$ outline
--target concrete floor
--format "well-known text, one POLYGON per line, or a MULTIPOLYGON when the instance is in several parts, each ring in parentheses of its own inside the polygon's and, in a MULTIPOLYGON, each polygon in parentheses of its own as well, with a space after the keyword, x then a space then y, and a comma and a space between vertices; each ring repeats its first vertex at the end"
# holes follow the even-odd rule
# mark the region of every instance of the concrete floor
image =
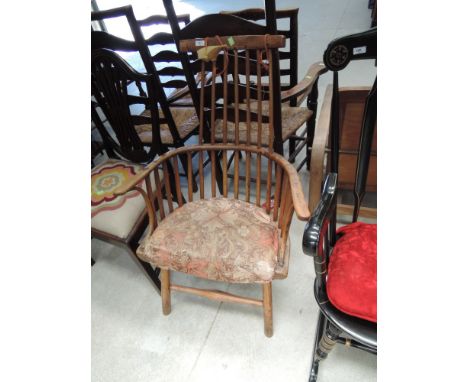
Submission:
MULTIPOLYGON (((93 239, 91 252, 96 261, 92 269, 92 381, 112 381, 234 381, 238 382, 269 381, 307 381, 311 360, 318 308, 314 299, 312 288, 314 278, 313 261, 302 253, 301 244, 304 223, 293 218, 290 236, 292 246, 289 277, 273 284, 274 337, 264 337, 262 310, 253 307, 220 303, 184 294, 174 293, 172 299, 172 314, 163 317, 160 297, 129 255, 119 248, 93 239)), ((367 8, 367 0, 315 0, 311 1, 277 1, 277 8, 299 6, 299 79, 310 64, 320 59, 327 44, 333 38, 367 29, 370 24, 370 12, 367 8)), ((376 356, 338 345, 321 365, 318 380, 323 381, 376 381, 376 356)), ((262 1, 237 1, 235 5, 220 7, 216 1, 178 1, 175 10, 192 13, 192 19, 202 14, 220 10, 262 6, 262 1)), ((261 296, 260 286, 230 285, 191 278, 182 274, 175 274, 172 279, 181 284, 199 287, 210 287, 257 298, 261 296)), ((341 85, 371 85, 375 74, 375 66, 371 63, 352 63, 341 77, 341 85)), ((138 18, 163 12, 162 4, 140 0, 132 2, 138 18)), ((102 10, 126 4, 128 0, 102 0, 97 3, 102 10)), ((308 194, 308 172, 303 168, 300 173, 305 193, 308 194)), ((322 96, 324 88, 332 79, 328 73, 321 78, 319 89, 322 96)))

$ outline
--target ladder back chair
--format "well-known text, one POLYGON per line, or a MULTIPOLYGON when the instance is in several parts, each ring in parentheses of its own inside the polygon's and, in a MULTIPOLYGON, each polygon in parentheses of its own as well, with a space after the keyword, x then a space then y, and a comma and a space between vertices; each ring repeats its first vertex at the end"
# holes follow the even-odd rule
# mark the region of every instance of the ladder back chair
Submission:
MULTIPOLYGON (((300 220, 307 220, 310 216, 297 172, 291 164, 273 150, 273 124, 271 119, 266 127, 270 131, 268 146, 264 148, 260 140, 255 140, 256 128, 263 129, 262 115, 241 108, 239 85, 234 75, 234 85, 221 81, 221 92, 227 94, 229 85, 234 87, 234 143, 228 141, 229 104, 216 105, 214 97, 206 98, 204 92, 216 92, 220 87, 216 77, 225 77, 231 65, 235 74, 240 66, 239 51, 253 50, 270 58, 273 49, 284 46, 284 37, 277 35, 248 35, 234 37, 224 36, 203 40, 203 47, 198 39, 180 40, 180 51, 193 52, 204 58, 201 63, 200 114, 200 125, 199 144, 170 151, 149 165, 135 177, 114 192, 119 196, 135 190, 139 191, 145 198, 150 220, 148 233, 136 253, 141 259, 161 268, 162 287, 161 291, 163 312, 166 316, 171 310, 171 291, 185 292, 220 301, 242 303, 263 308, 265 336, 271 337, 273 333, 272 302, 272 280, 287 277, 289 261, 289 230, 294 210, 300 220), (204 290, 170 283, 170 275, 172 271, 182 272, 206 279, 231 283, 243 283, 262 284, 263 299, 246 298, 215 290, 204 290), (177 166, 173 166, 175 173, 175 190, 167 181, 168 195, 177 195, 163 203, 160 186, 161 182, 157 168, 162 165, 164 178, 168 180, 167 167, 181 156, 186 157, 189 165, 197 152, 198 156, 199 177, 198 192, 194 193, 189 180, 187 191, 180 187, 177 166), (204 142, 203 137, 208 128, 203 121, 208 120, 213 126, 215 119, 219 119, 222 129, 222 140, 218 143, 214 130, 209 131, 209 142, 204 142), (246 113, 246 128, 245 142, 241 142, 239 118, 240 113, 246 113), (234 178, 231 182, 228 176, 228 156, 233 153, 234 178), (210 174, 203 175, 203 158, 208 158, 210 174), (155 211, 152 195, 156 195, 160 212, 155 211), (217 174, 222 181, 221 188, 216 187, 217 174), (219 55, 224 63, 223 68, 218 68, 219 55), (139 182, 145 182, 147 190, 138 187, 139 182), (226 51, 232 54, 228 65, 226 51), (205 83, 208 77, 212 79, 208 88, 205 83), (151 188, 152 179, 156 186, 151 188)), ((265 99, 251 97, 250 90, 246 91, 247 103, 256 102, 260 111, 265 101, 274 110, 272 86, 265 99)), ((259 70, 260 62, 255 62, 252 68, 248 59, 246 65, 247 77, 259 70)), ((261 95, 261 83, 257 84, 256 97, 261 95)), ((270 83, 272 83, 272 70, 270 66, 270 83)))
POLYGON ((319 312, 310 378, 311 382, 317 380, 319 362, 325 358, 337 342, 377 354, 377 224, 368 224, 358 221, 362 201, 365 194, 377 114, 377 78, 367 96, 361 128, 354 186, 354 205, 352 223, 336 229, 337 202, 336 193, 340 175, 339 157, 340 143, 340 112, 338 78, 338 71, 344 69, 351 60, 377 59, 377 31, 375 27, 368 31, 339 38, 331 42, 324 54, 324 61, 328 68, 333 71, 333 87, 330 135, 331 135, 330 172, 325 181, 321 198, 310 220, 306 226, 303 238, 303 249, 306 255, 313 256, 316 276, 314 286, 314 294, 319 307, 319 312))
MULTIPOLYGON (((299 8, 293 8, 289 9, 282 9, 276 10, 276 19, 277 23, 288 24, 281 29, 277 29, 276 33, 286 37, 286 45, 284 49, 279 50, 278 54, 280 62, 281 90, 283 92, 292 88, 297 85, 298 81, 298 16, 299 8)), ((300 106, 307 97, 308 101, 307 107, 313 112, 312 118, 306 121, 307 127, 296 139, 296 135, 289 138, 289 160, 293 163, 303 145, 309 143, 307 147, 310 148, 312 141, 317 110, 318 88, 317 90, 318 78, 309 93, 304 93, 299 97, 293 96, 287 101, 291 107, 300 106), (299 150, 296 150, 296 140, 304 142, 299 150), (309 142, 306 142, 306 133, 309 138, 309 142)), ((261 8, 249 8, 237 11, 222 11, 221 14, 228 14, 248 20, 265 22, 266 18, 265 10, 261 8)), ((309 158, 310 150, 308 148, 305 163, 309 169, 309 158)), ((298 172, 303 165, 304 161, 298 167, 298 172)))
MULTIPOLYGON (((182 80, 162 81, 162 75, 173 74, 177 68, 171 69, 170 65, 178 56, 159 47, 174 43, 172 35, 166 32, 157 33, 145 39, 141 28, 167 23, 167 17, 155 15, 143 20, 136 20, 132 7, 126 6, 102 11, 92 12, 91 17, 92 21, 104 21, 111 18, 121 17, 126 20, 132 33, 133 41, 123 39, 105 31, 91 31, 92 49, 108 49, 118 52, 133 52, 139 55, 144 67, 139 70, 144 69, 145 72, 154 76, 153 86, 155 86, 154 92, 157 99, 160 124, 161 144, 167 148, 182 147, 191 136, 198 134, 198 119, 194 107, 190 105, 176 105, 181 107, 171 107, 171 103, 166 92, 171 93, 179 92, 187 94, 187 90, 181 91, 186 84, 182 80), (161 53, 151 54, 150 47, 154 48, 157 44, 161 53), (165 62, 167 69, 158 69, 156 64, 165 62)), ((141 121, 136 128, 139 136, 144 145, 150 145, 152 140, 152 130, 150 112, 148 107, 139 108, 141 115, 141 121)), ((147 90, 142 87, 140 83, 136 82, 135 97, 147 97, 147 90)), ((189 19, 187 15, 176 16, 176 22, 185 23, 189 19)), ((187 172, 187 163, 183 161, 184 171, 187 172)))
MULTIPOLYGON (((280 54, 277 49, 273 49, 270 62, 264 57, 258 57, 250 52, 240 52, 239 69, 239 80, 244 82, 239 88, 241 101, 245 110, 246 89, 252 87, 251 93, 256 91, 255 82, 260 81, 268 75, 267 67, 271 67, 273 72, 273 86, 275 107, 270 113, 266 107, 263 108, 264 120, 273 119, 274 132, 273 143, 275 152, 283 155, 283 144, 291 138, 294 142, 302 140, 288 158, 293 163, 298 154, 306 147, 311 147, 315 120, 314 111, 314 99, 317 95, 317 83, 319 75, 327 70, 322 63, 317 63, 310 66, 304 79, 288 90, 281 91, 281 74, 279 64, 280 54), (255 84, 247 83, 245 73, 246 61, 261 61, 259 77, 253 76, 249 79, 255 84), (290 101, 304 100, 305 96, 310 98, 309 107, 290 106, 290 101), (303 133, 298 135, 298 131, 304 124, 308 126, 303 133)), ((266 26, 229 14, 216 14, 204 15, 182 28, 175 22, 175 12, 171 0, 163 0, 172 29, 174 37, 179 47, 182 62, 192 94, 195 103, 199 104, 200 98, 200 90, 191 79, 195 73, 188 58, 180 48, 180 41, 184 39, 204 38, 212 38, 218 36, 230 36, 234 39, 240 35, 255 35, 276 34, 276 16, 275 1, 267 0, 264 13, 266 18, 266 26)), ((218 90, 212 95, 218 100, 233 99, 233 78, 227 79, 231 83, 226 97, 218 90)), ((261 137, 263 146, 267 147, 269 138, 266 133, 269 129, 263 129, 265 135, 261 137)), ((231 118, 228 123, 229 129, 228 140, 232 142, 233 131, 231 118)), ((220 128, 215 126, 215 135, 218 142, 222 140, 220 128)), ((262 88, 262 97, 266 97, 270 85, 262 88)), ((246 123, 245 114, 241 113, 239 118, 242 125, 246 123)), ((245 134, 245 126, 241 126, 241 142, 245 134)), ((249 106, 253 111, 258 106, 254 104, 249 106)), ((303 160, 298 167, 299 168, 308 160, 303 160)), ((251 65, 253 69, 257 65, 251 65)), ((207 121, 208 126, 211 121, 207 121)), ((228 63, 234 60, 230 59, 228 63)), ((292 144, 291 148, 296 145, 292 144)))
MULTIPOLYGON (((96 49, 92 51, 91 74, 91 87, 92 93, 91 110, 92 118, 102 138, 109 159, 92 169, 91 178, 91 236, 122 247, 136 258, 148 276, 159 290, 159 269, 153 269, 149 264, 138 259, 135 254, 138 242, 148 224, 148 217, 144 201, 136 191, 123 196, 114 196, 113 191, 127 180, 135 176, 144 166, 158 155, 164 154, 167 150, 161 143, 159 114, 157 107, 157 98, 154 92, 154 76, 137 72, 112 50, 96 49), (152 140, 149 149, 142 141, 135 128, 141 121, 141 116, 132 114, 132 106, 141 102, 151 111, 152 140), (149 94, 146 98, 129 95, 128 84, 137 82, 144 84, 149 94), (107 120, 108 128, 104 124, 103 119, 107 120)), ((145 188, 145 184, 137 186, 145 188)))

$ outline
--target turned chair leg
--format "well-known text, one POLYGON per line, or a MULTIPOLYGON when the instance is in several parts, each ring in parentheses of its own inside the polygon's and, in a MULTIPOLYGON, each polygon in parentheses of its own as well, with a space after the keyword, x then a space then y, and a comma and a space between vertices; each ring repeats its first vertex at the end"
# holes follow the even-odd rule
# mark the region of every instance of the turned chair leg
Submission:
POLYGON ((163 314, 168 316, 171 312, 171 302, 170 279, 170 271, 165 269, 161 269, 160 273, 161 277, 161 292, 162 304, 163 314))
POLYGON ((335 326, 331 325, 325 317, 322 312, 320 312, 316 332, 316 337, 312 365, 309 378, 309 382, 316 382, 318 374, 319 362, 327 358, 329 352, 332 350, 336 343, 339 336, 340 332, 335 326))
POLYGON ((264 323, 264 332, 266 337, 272 337, 273 333, 273 329, 272 306, 272 283, 271 282, 263 284, 263 301, 264 323))

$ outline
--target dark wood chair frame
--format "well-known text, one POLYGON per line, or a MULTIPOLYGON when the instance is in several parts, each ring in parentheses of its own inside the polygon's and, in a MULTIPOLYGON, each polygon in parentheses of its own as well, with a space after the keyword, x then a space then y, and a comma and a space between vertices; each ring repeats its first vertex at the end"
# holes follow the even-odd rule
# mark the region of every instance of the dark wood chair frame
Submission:
MULTIPOLYGON (((319 362, 325 359, 336 343, 344 344, 377 354, 377 324, 372 322, 348 315, 335 308, 328 299, 326 287, 329 257, 333 255, 332 250, 338 238, 336 232, 336 220, 337 214, 336 191, 338 183, 340 118, 338 76, 338 71, 344 69, 351 60, 370 59, 377 59, 377 30, 374 28, 368 31, 339 38, 331 42, 324 54, 324 61, 328 68, 333 71, 333 91, 331 119, 331 159, 329 165, 330 172, 325 181, 321 199, 305 229, 303 239, 303 250, 306 255, 313 256, 316 276, 314 286, 314 294, 320 309, 313 354, 313 358, 309 382, 317 381, 319 362)), ((366 100, 361 132, 354 188, 354 201, 353 222, 357 221, 361 205, 366 189, 367 177, 377 116, 377 78, 366 100)))
MULTIPOLYGON (((180 41, 185 39, 214 37, 220 35, 228 36, 245 35, 277 34, 277 13, 274 0, 266 0, 264 14, 266 21, 266 27, 242 18, 228 14, 214 14, 202 16, 181 29, 176 20, 176 14, 171 0, 163 0, 175 40, 181 54, 182 65, 186 74, 190 90, 195 104, 200 105, 200 94, 194 79, 194 71, 190 60, 186 53, 180 51, 180 41)), ((307 127, 304 132, 308 137, 292 136, 294 141, 303 140, 296 148, 294 144, 289 147, 295 147, 294 153, 290 153, 289 160, 293 162, 299 152, 307 146, 307 157, 298 165, 299 170, 306 162, 309 167, 310 148, 312 144, 315 127, 315 117, 317 106, 317 98, 318 94, 317 87, 319 76, 328 70, 320 63, 311 65, 304 79, 292 87, 281 92, 281 85, 280 54, 276 48, 272 53, 272 58, 270 65, 273 70, 273 79, 274 103, 279 105, 283 102, 290 102, 300 104, 307 96, 307 107, 314 113, 307 123, 307 127)), ((276 107, 270 115, 274 122, 274 151, 283 156, 283 149, 281 107, 276 107)), ((222 94, 215 93, 217 97, 222 98, 222 94)), ((206 121, 206 126, 209 126, 209 121, 206 121)))
MULTIPOLYGON (((159 127, 160 122, 157 107, 157 99, 154 82, 157 78, 153 75, 139 73, 132 69, 124 60, 113 51, 105 49, 93 49, 92 54, 91 80, 92 95, 95 99, 91 104, 91 114, 98 130, 102 137, 107 154, 111 158, 119 159, 123 158, 135 163, 148 163, 157 155, 162 155, 168 150, 162 146, 159 127), (134 128, 139 117, 132 118, 129 110, 131 105, 138 102, 144 102, 151 112, 152 136, 153 141, 149 150, 145 148, 134 128), (148 98, 135 97, 129 94, 127 86, 128 82, 138 82, 147 84, 148 98), (104 112, 111 124, 115 137, 111 136, 105 127, 97 110, 98 106, 104 112)), ((136 255, 136 249, 143 234, 148 225, 148 215, 145 209, 137 220, 133 228, 126 238, 121 238, 95 228, 91 230, 91 236, 121 247, 130 253, 148 277, 154 283, 159 293, 161 285, 159 279, 159 268, 155 269, 149 264, 139 259, 136 255)), ((173 171, 171 166, 169 171, 173 171)), ((170 182, 173 178, 169 177, 170 182)))
MULTIPOLYGON (((165 148, 164 152, 173 147, 183 147, 186 141, 193 135, 198 133, 198 128, 182 139, 177 129, 170 107, 172 104, 166 95, 164 89, 172 87, 182 88, 188 86, 181 80, 169 81, 165 82, 161 81, 160 75, 174 73, 174 69, 169 69, 165 70, 161 73, 156 69, 155 62, 170 62, 176 59, 172 55, 168 61, 168 54, 165 54, 152 56, 149 49, 149 45, 160 44, 170 44, 175 42, 171 34, 162 32, 157 33, 146 40, 143 35, 141 28, 146 26, 163 23, 167 23, 167 17, 162 15, 155 15, 142 20, 137 20, 135 16, 131 5, 127 5, 122 7, 95 12, 91 12, 91 21, 103 21, 110 18, 122 17, 126 18, 132 34, 134 41, 127 40, 114 36, 107 32, 101 31, 91 31, 92 50, 104 48, 115 51, 138 52, 141 58, 147 73, 152 75, 156 78, 153 82, 155 88, 154 92, 158 101, 158 104, 162 111, 164 118, 160 120, 160 124, 167 124, 173 139, 173 143, 169 145, 162 144, 165 148)), ((186 23, 189 19, 189 15, 176 15, 175 19, 177 23, 186 23)), ((147 92, 141 86, 140 82, 136 82, 141 97, 147 97, 147 92)), ((142 117, 142 123, 150 123, 149 118, 142 117)), ((183 162, 184 171, 186 172, 188 167, 187 163, 183 162)))

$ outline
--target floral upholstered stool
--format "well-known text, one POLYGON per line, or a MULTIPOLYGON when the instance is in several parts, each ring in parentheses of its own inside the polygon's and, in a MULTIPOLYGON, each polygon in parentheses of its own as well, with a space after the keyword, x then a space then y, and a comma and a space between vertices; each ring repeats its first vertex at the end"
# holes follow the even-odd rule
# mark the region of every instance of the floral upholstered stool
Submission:
POLYGON ((266 283, 278 278, 286 278, 288 270, 289 245, 281 249, 278 226, 263 209, 252 204, 235 199, 215 198, 188 203, 177 209, 163 220, 148 239, 138 248, 137 253, 140 258, 160 268, 178 271, 207 279, 235 283, 266 283))
MULTIPOLYGON (((144 168, 145 166, 122 160, 111 159, 94 168, 91 173, 91 236, 123 247, 136 258, 156 287, 160 290, 159 270, 154 270, 150 265, 139 260, 135 254, 136 247, 147 225, 147 214, 145 201, 138 191, 134 190, 120 196, 114 195, 113 191, 144 168)), ((139 185, 142 189, 147 190, 143 180, 139 185)))

